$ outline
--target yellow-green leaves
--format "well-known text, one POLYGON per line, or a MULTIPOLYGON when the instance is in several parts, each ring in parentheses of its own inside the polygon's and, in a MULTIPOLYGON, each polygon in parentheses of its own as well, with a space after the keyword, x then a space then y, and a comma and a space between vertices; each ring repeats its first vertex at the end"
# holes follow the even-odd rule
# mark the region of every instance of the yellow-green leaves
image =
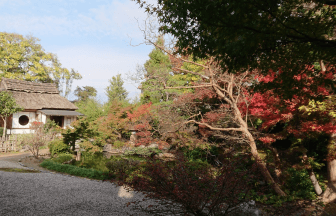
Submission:
POLYGON ((39 39, 31 36, 27 36, 25 37, 21 35, 13 33, 0 32, 0 72, 0 79, 2 77, 39 82, 54 82, 58 86, 61 93, 65 96, 69 93, 71 85, 73 79, 81 79, 81 75, 73 69, 69 70, 63 67, 55 54, 45 52, 41 45, 38 43, 39 39))
POLYGON ((328 99, 324 101, 321 102, 313 100, 310 100, 307 106, 303 106, 299 107, 299 110, 302 111, 308 115, 311 115, 312 113, 321 112, 328 112, 328 115, 334 118, 336 118, 336 111, 334 108, 335 104, 335 100, 336 100, 335 96, 328 96, 328 99))

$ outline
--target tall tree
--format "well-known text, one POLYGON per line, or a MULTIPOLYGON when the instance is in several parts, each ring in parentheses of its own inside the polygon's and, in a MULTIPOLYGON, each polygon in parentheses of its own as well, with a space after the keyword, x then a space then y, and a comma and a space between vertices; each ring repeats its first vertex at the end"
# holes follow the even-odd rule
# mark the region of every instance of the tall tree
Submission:
POLYGON ((21 35, 13 33, 0 32, 0 72, 0 78, 3 77, 38 82, 52 82, 57 85, 62 95, 66 97, 70 93, 72 81, 75 79, 81 79, 81 75, 73 69, 69 70, 63 67, 55 54, 45 52, 41 45, 38 43, 40 39, 30 36, 25 37, 21 35))
POLYGON ((5 137, 5 133, 7 125, 7 118, 14 113, 18 112, 24 109, 18 106, 15 100, 9 92, 4 91, 0 91, 0 116, 2 120, 4 123, 4 128, 2 136, 5 137))
MULTIPOLYGON (((139 68, 142 70, 142 76, 144 80, 141 84, 142 95, 141 96, 141 102, 146 103, 153 102, 151 103, 170 102, 177 98, 181 94, 192 91, 192 89, 165 89, 163 84, 167 84, 171 86, 186 86, 199 79, 193 74, 186 73, 182 70, 191 70, 195 72, 200 69, 191 64, 186 64, 174 58, 172 58, 159 48, 155 46, 149 55, 150 59, 146 61, 143 68, 139 68), (180 70, 172 70, 173 66, 182 69, 180 70)), ((155 42, 158 46, 163 47, 165 46, 163 36, 159 36, 155 42)))
POLYGON ((106 94, 108 97, 108 101, 111 102, 115 100, 123 101, 127 99, 128 94, 127 90, 123 87, 124 82, 121 77, 121 74, 116 75, 118 76, 114 76, 110 79, 109 80, 110 85, 106 88, 106 94))
MULTIPOLYGON (((169 73, 171 70, 171 65, 170 60, 168 55, 167 55, 158 48, 154 47, 154 48, 149 55, 149 58, 144 65, 144 70, 145 68, 144 75, 145 81, 141 83, 141 88, 142 92, 141 99, 142 103, 147 103, 149 102, 156 103, 169 100, 169 95, 168 91, 163 88, 162 80, 167 80, 171 76, 169 73)), ((163 46, 164 41, 160 36, 156 42, 163 46)))
POLYGON ((96 97, 97 93, 97 91, 94 87, 88 86, 83 86, 82 88, 78 86, 77 87, 74 91, 74 95, 77 96, 79 102, 80 101, 86 101, 87 99, 96 97))

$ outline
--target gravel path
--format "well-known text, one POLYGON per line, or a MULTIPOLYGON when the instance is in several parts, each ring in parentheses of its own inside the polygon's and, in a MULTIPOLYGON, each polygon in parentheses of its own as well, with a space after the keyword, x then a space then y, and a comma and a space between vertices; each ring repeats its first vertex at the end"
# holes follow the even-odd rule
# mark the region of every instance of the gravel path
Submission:
POLYGON ((14 168, 29 169, 26 167, 21 166, 19 163, 17 163, 9 161, 0 160, 0 168, 14 168))
MULTIPOLYGON (((38 173, 26 173, 6 172, 0 171, 0 216, 7 216, 25 215, 29 216, 59 215, 63 216, 68 215, 79 215, 126 215, 131 214, 130 209, 125 206, 126 202, 131 202, 136 199, 143 199, 140 194, 129 193, 122 188, 108 182, 92 180, 54 173, 48 173, 44 172, 38 173)), ((19 168, 25 168, 12 161, 8 161, 4 158, 0 158, 0 167, 19 168)))

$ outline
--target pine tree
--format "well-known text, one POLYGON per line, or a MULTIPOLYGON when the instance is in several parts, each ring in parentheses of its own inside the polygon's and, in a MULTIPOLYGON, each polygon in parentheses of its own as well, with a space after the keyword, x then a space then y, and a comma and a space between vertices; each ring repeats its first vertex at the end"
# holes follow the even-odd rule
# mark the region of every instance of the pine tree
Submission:
POLYGON ((125 101, 128 95, 128 94, 127 90, 123 87, 124 82, 121 77, 121 74, 116 75, 118 76, 114 76, 110 79, 109 80, 110 85, 106 88, 106 94, 108 97, 108 102, 111 102, 115 100, 124 101, 125 101))

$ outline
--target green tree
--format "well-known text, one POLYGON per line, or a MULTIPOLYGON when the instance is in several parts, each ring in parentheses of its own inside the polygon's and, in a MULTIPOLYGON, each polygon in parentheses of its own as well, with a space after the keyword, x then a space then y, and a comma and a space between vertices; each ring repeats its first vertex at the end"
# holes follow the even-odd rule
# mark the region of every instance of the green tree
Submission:
MULTIPOLYGON (((183 70, 188 69, 192 70, 196 72, 200 68, 197 68, 190 64, 185 64, 172 56, 170 56, 163 51, 163 50, 155 46, 149 55, 150 60, 149 58, 141 69, 143 74, 142 76, 144 80, 141 84, 141 88, 142 92, 141 97, 141 102, 146 103, 151 102, 155 104, 165 102, 170 102, 174 100, 180 94, 193 91, 190 89, 165 89, 165 85, 170 86, 184 86, 189 85, 195 81, 199 79, 192 74, 185 73, 183 70), (180 69, 180 65, 183 65, 180 69), (188 68, 193 67, 195 68, 188 68)), ((159 36, 156 42, 155 42, 157 46, 164 47, 164 41, 163 36, 159 36)))
MULTIPOLYGON (((169 101, 169 95, 168 91, 164 90, 163 83, 167 81, 170 77, 171 65, 170 60, 168 55, 167 55, 158 48, 154 47, 154 48, 149 55, 150 59, 145 62, 144 67, 144 76, 145 80, 141 84, 141 88, 142 92, 141 99, 142 103, 149 103, 147 102, 157 103, 163 101, 169 101)), ((162 45, 164 42, 162 38, 160 38, 156 41, 162 45)))
POLYGON ((118 76, 114 76, 110 79, 109 80, 109 84, 110 84, 106 89, 106 94, 108 97, 108 102, 111 102, 115 100, 124 101, 125 101, 128 95, 128 94, 127 90, 123 87, 124 82, 121 77, 121 74, 116 75, 118 76))
POLYGON ((96 120, 99 117, 103 116, 106 112, 108 109, 107 107, 103 105, 98 101, 94 98, 89 98, 85 100, 81 100, 75 104, 79 108, 78 111, 79 112, 85 115, 85 116, 89 122, 96 120))
POLYGON ((39 82, 52 82, 56 84, 60 91, 61 95, 66 97, 70 93, 72 81, 75 79, 81 79, 81 75, 73 69, 69 70, 63 67, 55 54, 45 52, 41 45, 38 43, 39 39, 32 36, 27 36, 25 37, 21 35, 13 33, 0 32, 0 72, 0 78, 2 77, 39 82))
POLYGON ((7 118, 14 113, 24 110, 22 108, 18 106, 15 100, 9 92, 4 91, 0 91, 0 116, 2 120, 4 123, 3 137, 5 137, 5 132, 7 125, 7 118))
POLYGON ((84 101, 90 98, 92 98, 96 97, 97 93, 97 91, 94 87, 88 86, 83 86, 82 88, 78 86, 77 87, 74 92, 74 95, 77 96, 79 102, 80 101, 84 101))

